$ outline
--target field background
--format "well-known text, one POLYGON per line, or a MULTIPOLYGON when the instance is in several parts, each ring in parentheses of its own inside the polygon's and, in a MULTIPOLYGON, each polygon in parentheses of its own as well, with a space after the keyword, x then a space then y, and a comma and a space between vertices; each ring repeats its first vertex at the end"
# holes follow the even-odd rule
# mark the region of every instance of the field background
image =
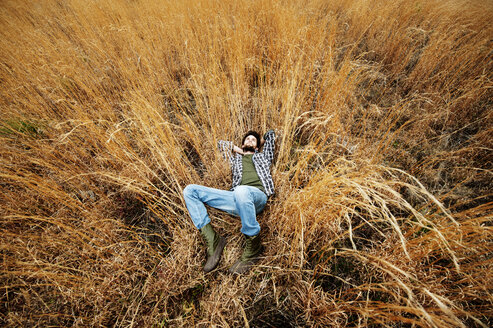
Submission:
POLYGON ((135 327, 309 327, 487 327, 493 325, 492 201, 493 5, 491 1, 290 0, 102 1, 5 1, 0 4, 0 325, 9 327, 94 326, 135 327), (264 134, 270 128, 277 130, 276 157, 273 172, 277 192, 259 218, 266 252, 256 268, 244 276, 231 276, 226 272, 243 250, 239 219, 211 210, 214 226, 229 239, 218 269, 206 276, 201 270, 205 257, 204 246, 185 209, 181 192, 189 182, 227 189, 231 182, 229 170, 216 151, 217 139, 239 140, 246 130, 255 129, 264 134))

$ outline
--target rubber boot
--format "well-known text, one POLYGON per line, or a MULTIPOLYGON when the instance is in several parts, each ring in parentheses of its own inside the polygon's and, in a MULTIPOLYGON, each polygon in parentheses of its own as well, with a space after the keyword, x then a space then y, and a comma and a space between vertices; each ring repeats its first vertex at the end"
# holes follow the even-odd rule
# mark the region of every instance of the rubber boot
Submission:
POLYGON ((241 274, 247 272, 250 268, 259 258, 260 253, 262 252, 263 248, 261 244, 260 233, 255 236, 246 236, 245 234, 246 244, 243 253, 240 259, 230 268, 229 273, 236 273, 241 274))
POLYGON ((207 253, 208 257, 203 269, 205 273, 212 271, 216 267, 219 262, 221 255, 226 243, 226 239, 215 232, 212 227, 210 223, 199 229, 207 245, 207 253))

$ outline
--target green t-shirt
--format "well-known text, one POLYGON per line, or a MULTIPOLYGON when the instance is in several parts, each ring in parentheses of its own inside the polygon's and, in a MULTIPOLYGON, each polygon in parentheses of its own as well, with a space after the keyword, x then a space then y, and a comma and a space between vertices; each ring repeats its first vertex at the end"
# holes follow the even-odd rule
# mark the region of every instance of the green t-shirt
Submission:
POLYGON ((261 191, 265 193, 265 191, 261 181, 259 178, 254 166, 253 159, 252 160, 253 154, 247 154, 249 155, 244 155, 242 158, 242 162, 243 170, 242 179, 240 184, 243 185, 251 186, 259 188, 261 191))

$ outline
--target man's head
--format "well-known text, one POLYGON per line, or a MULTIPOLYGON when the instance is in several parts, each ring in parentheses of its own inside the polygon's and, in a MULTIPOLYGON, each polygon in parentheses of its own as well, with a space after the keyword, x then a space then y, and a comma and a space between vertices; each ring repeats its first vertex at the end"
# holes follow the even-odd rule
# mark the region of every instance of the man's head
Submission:
POLYGON ((255 152, 255 151, 260 145, 260 134, 255 131, 248 131, 243 138, 242 143, 242 148, 244 151, 251 152, 255 152))

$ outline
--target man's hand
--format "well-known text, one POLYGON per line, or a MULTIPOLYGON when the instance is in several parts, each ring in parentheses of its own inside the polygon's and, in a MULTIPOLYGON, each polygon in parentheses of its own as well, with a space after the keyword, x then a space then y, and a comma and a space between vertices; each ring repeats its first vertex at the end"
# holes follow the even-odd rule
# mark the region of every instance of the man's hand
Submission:
POLYGON ((234 145, 233 147, 233 151, 239 154, 244 155, 244 154, 243 150, 239 147, 234 145))

